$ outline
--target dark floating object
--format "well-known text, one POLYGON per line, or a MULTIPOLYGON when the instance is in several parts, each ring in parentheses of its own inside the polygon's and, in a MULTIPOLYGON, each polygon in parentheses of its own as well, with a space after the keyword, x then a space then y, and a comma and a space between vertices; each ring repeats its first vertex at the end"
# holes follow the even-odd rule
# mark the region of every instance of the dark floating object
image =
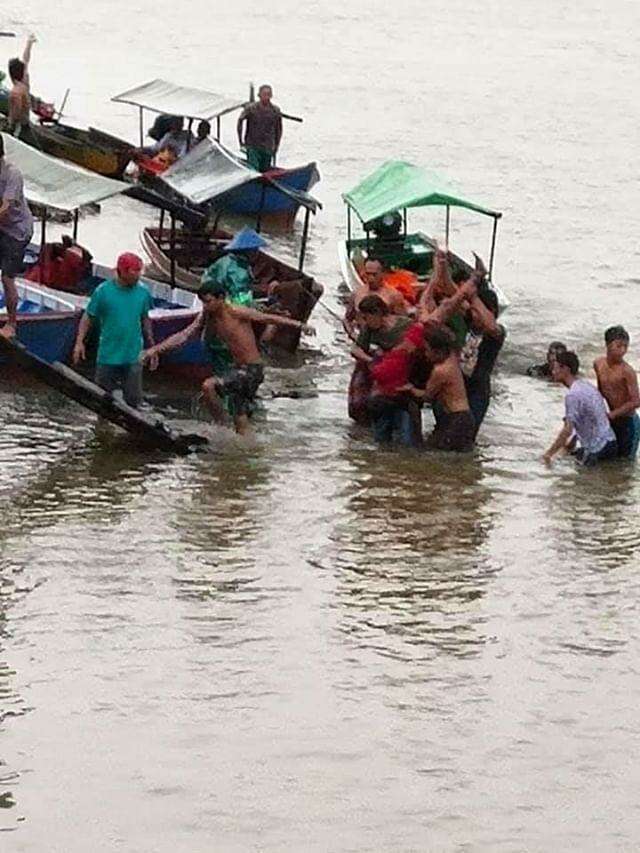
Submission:
POLYGON ((157 415, 147 415, 129 406, 123 401, 118 400, 99 386, 77 373, 67 366, 59 362, 49 363, 30 353, 22 344, 15 340, 10 341, 0 335, 0 348, 17 365, 60 393, 130 433, 151 447, 180 454, 187 454, 208 445, 208 440, 199 434, 183 433, 170 428, 157 415))

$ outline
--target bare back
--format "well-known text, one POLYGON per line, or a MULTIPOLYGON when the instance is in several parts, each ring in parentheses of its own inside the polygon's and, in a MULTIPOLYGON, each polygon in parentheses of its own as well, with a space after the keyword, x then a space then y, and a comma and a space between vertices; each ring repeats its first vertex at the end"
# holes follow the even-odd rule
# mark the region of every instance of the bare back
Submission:
POLYGON ((426 398, 441 403, 449 414, 470 410, 463 376, 461 371, 457 354, 453 352, 446 360, 434 366, 426 386, 426 398))
POLYGON ((242 309, 237 309, 232 306, 225 304, 221 312, 216 316, 208 317, 206 321, 206 333, 216 336, 227 345, 236 365, 240 366, 250 364, 261 363, 261 358, 251 320, 242 315, 242 309))

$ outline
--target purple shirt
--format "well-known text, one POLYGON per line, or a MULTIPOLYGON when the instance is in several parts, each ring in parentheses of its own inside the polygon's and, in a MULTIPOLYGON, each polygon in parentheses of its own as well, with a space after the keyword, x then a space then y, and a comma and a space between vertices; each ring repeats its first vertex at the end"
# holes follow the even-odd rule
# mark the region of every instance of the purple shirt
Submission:
POLYGON ((602 450, 606 444, 615 439, 615 435, 609 421, 607 407, 604 399, 598 390, 587 381, 579 379, 574 381, 565 398, 565 417, 574 429, 586 454, 595 454, 602 450))
POLYGON ((0 219, 0 231, 20 242, 26 242, 31 239, 33 232, 33 218, 24 196, 23 178, 19 170, 5 159, 0 158, 0 199, 10 201, 9 208, 0 219))

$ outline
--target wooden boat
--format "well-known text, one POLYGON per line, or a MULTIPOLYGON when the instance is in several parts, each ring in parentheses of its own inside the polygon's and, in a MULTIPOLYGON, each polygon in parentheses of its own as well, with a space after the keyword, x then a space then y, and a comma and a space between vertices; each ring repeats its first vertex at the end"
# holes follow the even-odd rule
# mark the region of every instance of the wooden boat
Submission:
POLYGON ((122 179, 126 168, 131 159, 132 146, 128 143, 94 128, 84 130, 60 123, 33 125, 33 130, 42 150, 51 156, 71 162, 100 175, 114 179, 122 179))
MULTIPOLYGON (((187 290, 196 291, 199 287, 202 274, 207 267, 221 255, 234 235, 220 229, 212 233, 191 231, 185 228, 172 230, 159 227, 147 227, 142 231, 141 240, 143 247, 151 262, 151 268, 154 274, 187 290)), ((254 295, 256 300, 275 299, 269 310, 283 311, 295 319, 306 322, 323 291, 322 286, 311 276, 263 251, 259 251, 253 269, 255 280, 254 295), (279 283, 275 290, 269 285, 275 281, 279 283)), ((299 343, 300 333, 293 329, 277 329, 273 343, 289 352, 295 351, 299 343)))

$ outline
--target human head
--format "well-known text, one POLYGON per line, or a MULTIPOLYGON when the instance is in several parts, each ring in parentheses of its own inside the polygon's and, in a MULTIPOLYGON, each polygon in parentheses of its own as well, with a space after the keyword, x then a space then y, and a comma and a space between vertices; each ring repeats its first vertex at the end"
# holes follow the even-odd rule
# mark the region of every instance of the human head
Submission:
POLYGON ((117 278, 120 284, 129 287, 133 287, 139 280, 143 270, 144 265, 142 259, 138 256, 131 252, 127 252, 120 255, 117 260, 116 267, 117 278))
POLYGON ((384 322, 384 318, 388 315, 389 311, 388 306, 381 297, 371 294, 363 298, 359 303, 358 310, 363 322, 369 329, 374 330, 380 329, 384 322))
POLYGON ((552 377, 554 381, 570 386, 575 379, 579 370, 579 360, 577 356, 574 352, 565 349, 558 352, 552 367, 552 377))
POLYGON ((455 348, 455 337, 449 328, 445 326, 438 326, 426 332, 425 337, 425 353, 429 361, 436 364, 443 362, 448 358, 455 348))
POLYGON ((226 287, 210 274, 211 266, 204 273, 201 279, 201 284, 197 294, 203 304, 204 311, 208 314, 214 314, 218 312, 224 304, 227 294, 226 287))
POLYGON ((178 132, 183 129, 184 121, 182 117, 178 116, 172 116, 169 121, 168 124, 169 131, 174 132, 178 132))
POLYGON ((549 345, 547 352, 546 360, 550 370, 552 369, 557 357, 560 352, 566 352, 567 348, 565 344, 561 342, 557 341, 552 341, 549 345))
POLYGON ((373 292, 381 289, 383 285, 382 277, 383 271, 382 265, 380 261, 375 259, 370 259, 365 262, 363 274, 363 279, 369 290, 373 292))
POLYGON ((23 61, 18 58, 12 58, 8 64, 8 68, 11 79, 14 83, 23 81, 25 70, 25 65, 23 61))
POLYGON ((260 101, 263 105, 267 105, 271 102, 272 94, 272 88, 269 84, 264 84, 260 86, 258 92, 258 96, 260 101))
POLYGON ((210 135, 211 131, 211 126, 209 122, 204 120, 198 124, 196 132, 197 139, 200 140, 206 139, 210 135))
POLYGON ((604 335, 607 353, 607 357, 610 361, 619 363, 623 360, 628 348, 630 340, 630 336, 623 326, 619 325, 610 327, 606 330, 604 335))

